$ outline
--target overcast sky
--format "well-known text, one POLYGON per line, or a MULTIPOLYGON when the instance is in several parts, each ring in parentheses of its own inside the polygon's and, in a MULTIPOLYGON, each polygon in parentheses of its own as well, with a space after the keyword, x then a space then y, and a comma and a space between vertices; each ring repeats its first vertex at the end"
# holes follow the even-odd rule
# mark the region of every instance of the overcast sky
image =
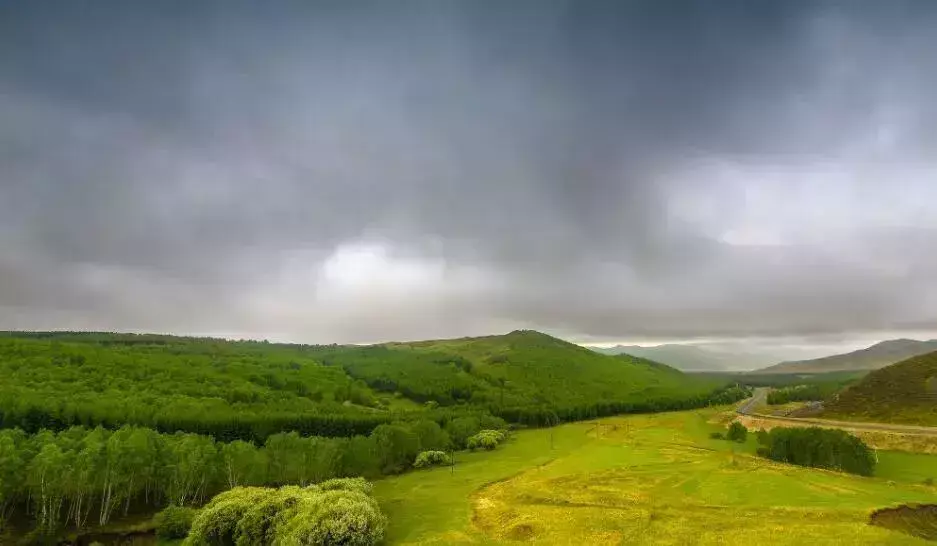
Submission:
POLYGON ((937 2, 665 1, 338 1, 330 2, 30 1, 0 5, 0 329, 88 329, 210 334, 312 342, 366 342, 499 333, 524 326, 584 342, 758 339, 787 344, 853 344, 903 334, 937 338, 937 2))

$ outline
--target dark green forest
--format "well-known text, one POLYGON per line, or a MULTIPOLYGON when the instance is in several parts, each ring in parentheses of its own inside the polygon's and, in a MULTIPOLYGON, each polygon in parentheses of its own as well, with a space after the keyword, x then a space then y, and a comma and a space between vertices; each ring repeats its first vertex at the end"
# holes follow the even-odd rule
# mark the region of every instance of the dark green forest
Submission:
POLYGON ((503 336, 375 346, 317 346, 150 335, 91 333, 6 333, 0 336, 0 521, 27 525, 44 536, 105 523, 126 511, 154 511, 168 505, 199 506, 216 494, 235 487, 305 485, 337 477, 377 477, 409 470, 421 452, 465 449, 480 431, 506 430, 509 426, 549 426, 560 422, 621 413, 671 410, 734 402, 748 395, 748 390, 719 381, 690 377, 663 365, 640 359, 605 356, 536 332, 516 332, 503 336))
POLYGON ((846 472, 867 476, 872 476, 875 465, 875 458, 870 448, 860 439, 840 429, 827 429, 816 427, 807 428, 775 428, 767 432, 759 432, 758 437, 760 445, 759 454, 776 461, 804 466, 821 468, 846 472))
POLYGON ((785 386, 771 391, 766 398, 769 405, 777 405, 797 401, 826 401, 850 385, 855 383, 858 379, 850 377, 830 377, 828 378, 819 378, 810 383, 785 386))

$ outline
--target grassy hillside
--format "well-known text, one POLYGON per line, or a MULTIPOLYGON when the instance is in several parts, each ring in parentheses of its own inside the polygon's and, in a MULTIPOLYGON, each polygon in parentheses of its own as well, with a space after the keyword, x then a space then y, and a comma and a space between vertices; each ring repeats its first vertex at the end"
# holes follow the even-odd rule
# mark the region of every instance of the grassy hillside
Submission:
POLYGON ((937 351, 923 355, 917 356, 870 373, 855 385, 847 389, 828 405, 823 417, 937 426, 937 351))
POLYGON ((937 350, 937 340, 923 341, 908 339, 898 339, 880 342, 867 348, 847 353, 809 360, 785 362, 757 371, 760 373, 771 374, 804 373, 820 373, 840 371, 875 370, 903 360, 937 350))
POLYGON ((534 331, 516 331, 506 335, 404 343, 393 343, 380 346, 334 349, 322 355, 324 363, 342 366, 350 376, 363 380, 375 390, 396 391, 419 401, 434 401, 442 405, 471 404, 493 407, 508 419, 525 422, 529 419, 539 420, 544 412, 554 412, 563 420, 628 411, 688 407, 706 397, 725 382, 691 377, 669 367, 643 359, 624 355, 615 357, 598 354, 588 349, 534 331))

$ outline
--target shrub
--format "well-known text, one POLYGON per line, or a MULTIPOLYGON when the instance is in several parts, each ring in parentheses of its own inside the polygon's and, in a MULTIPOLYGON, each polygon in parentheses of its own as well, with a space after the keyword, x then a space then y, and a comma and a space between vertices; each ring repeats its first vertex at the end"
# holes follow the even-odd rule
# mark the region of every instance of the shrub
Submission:
POLYGON ((445 425, 445 429, 455 446, 459 448, 463 448, 467 447, 467 442, 469 438, 477 433, 482 427, 478 418, 474 416, 461 416, 451 420, 445 425))
POLYGON ((498 444, 506 438, 503 432, 495 430, 483 430, 467 439, 467 445, 468 449, 485 448, 483 449, 492 450, 496 448, 498 444))
POLYGON ((722 433, 718 432, 711 432, 709 436, 712 439, 723 440, 726 438, 725 437, 722 433))
POLYGON ((383 424, 375 428, 369 437, 374 441, 381 466, 381 471, 385 474, 391 474, 403 471, 410 465, 420 451, 419 438, 407 427, 400 425, 383 424))
POLYGON ((277 522, 275 538, 271 544, 276 546, 311 545, 330 545, 367 546, 378 544, 383 538, 386 527, 386 520, 373 498, 359 491, 345 490, 333 490, 321 492, 314 492, 300 502, 294 509, 283 514, 284 517, 277 522))
POLYGON ((185 538, 190 529, 197 510, 190 508, 171 505, 166 508, 154 516, 154 523, 158 537, 166 539, 180 539, 185 538))
POLYGON ((278 516, 291 510, 309 493, 306 489, 296 486, 286 486, 274 491, 247 509, 236 524, 235 531, 235 543, 239 546, 263 546, 272 543, 275 539, 275 526, 278 516))
POLYGON ((423 468, 431 466, 444 465, 448 465, 452 463, 448 455, 442 451, 424 451, 418 455, 414 463, 414 467, 419 468, 423 468))
POLYGON ((232 489, 215 497, 196 516, 184 544, 194 546, 265 546, 334 545, 369 546, 382 541, 387 522, 377 503, 369 494, 373 485, 361 478, 332 479, 309 487, 288 486, 277 489, 244 487, 232 489))
POLYGON ((748 429, 738 421, 731 423, 726 434, 726 439, 732 441, 743 443, 746 441, 748 433, 748 429))
POLYGON ((769 434, 767 430, 761 429, 756 432, 756 437, 758 444, 763 446, 767 446, 769 442, 769 434))
POLYGON ((359 476, 354 478, 336 478, 323 481, 311 487, 311 489, 317 489, 321 491, 341 490, 356 491, 366 494, 371 494, 373 487, 372 483, 359 476))
POLYGON ((408 425, 410 429, 418 438, 420 451, 444 451, 448 449, 451 443, 449 435, 436 422, 428 420, 421 420, 408 425))
POLYGON ((252 487, 237 487, 220 494, 213 498, 205 507, 200 510, 193 520, 189 534, 184 544, 194 546, 203 546, 223 544, 233 544, 237 525, 246 512, 256 505, 264 501, 276 493, 275 489, 252 487))

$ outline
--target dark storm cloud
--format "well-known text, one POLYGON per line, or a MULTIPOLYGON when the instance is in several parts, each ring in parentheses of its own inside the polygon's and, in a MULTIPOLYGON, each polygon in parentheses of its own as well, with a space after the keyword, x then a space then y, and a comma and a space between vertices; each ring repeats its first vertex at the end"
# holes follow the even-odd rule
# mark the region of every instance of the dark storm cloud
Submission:
POLYGON ((408 2, 202 2, 32 2, 0 7, 0 306, 5 309, 0 327, 77 327, 277 335, 313 341, 357 341, 478 333, 521 325, 582 337, 677 337, 812 334, 934 326, 937 291, 932 187, 937 111, 928 93, 937 81, 935 10, 927 3, 705 2, 408 2))

